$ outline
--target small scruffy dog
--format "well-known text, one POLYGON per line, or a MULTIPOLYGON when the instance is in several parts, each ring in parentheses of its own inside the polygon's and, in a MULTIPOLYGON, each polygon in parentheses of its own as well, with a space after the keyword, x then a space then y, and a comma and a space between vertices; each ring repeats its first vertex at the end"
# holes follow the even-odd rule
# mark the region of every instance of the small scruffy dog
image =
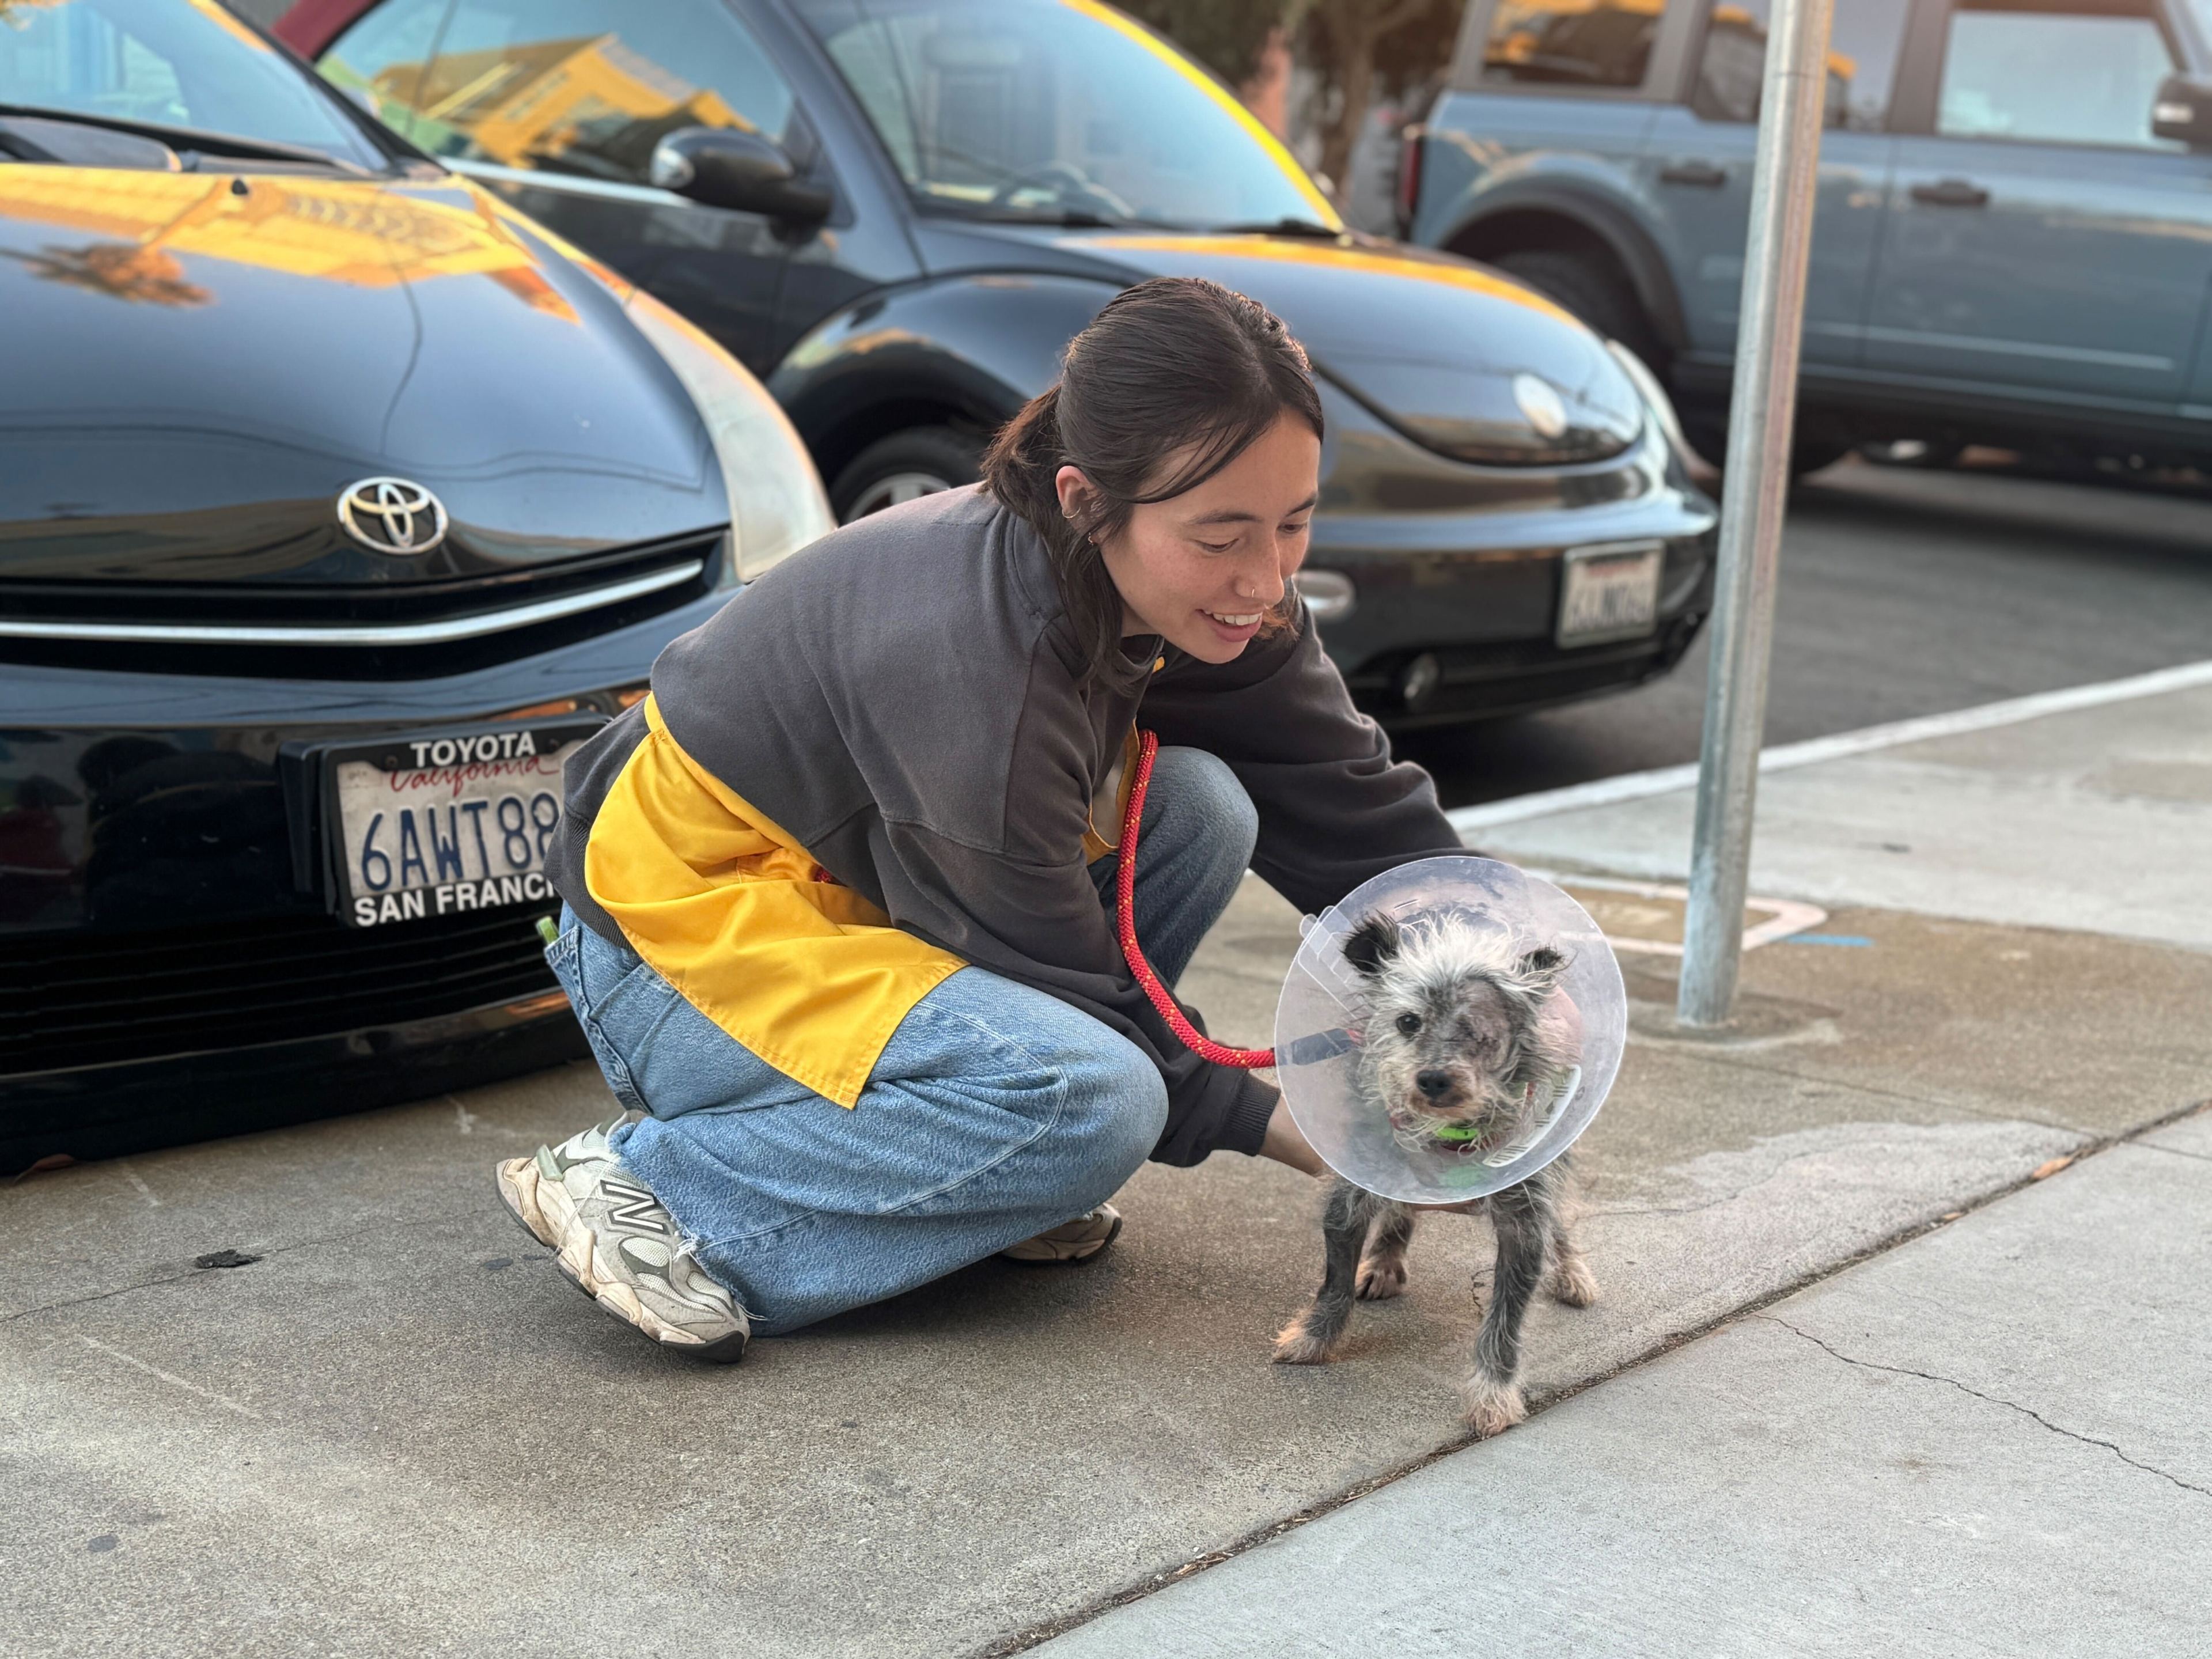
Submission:
MULTIPOLYGON (((1406 926, 1379 912, 1366 918, 1346 941, 1344 957, 1360 976, 1359 1044, 1354 1085, 1409 1146, 1433 1141, 1476 1158, 1531 1128, 1580 1054, 1575 1019, 1553 1004, 1568 961, 1559 953, 1446 916, 1406 926)), ((1488 1210, 1497 1237, 1496 1267, 1470 1374, 1462 1386, 1466 1421, 1479 1437, 1496 1434, 1522 1420, 1526 1410, 1517 1379, 1522 1322, 1540 1282, 1562 1304, 1586 1307, 1598 1290, 1562 1213, 1570 1179, 1564 1156, 1522 1182, 1477 1201, 1488 1210)), ((1323 1207, 1326 1278, 1312 1305, 1279 1335, 1273 1358, 1280 1364, 1325 1362, 1345 1331, 1354 1299, 1393 1298, 1403 1290, 1415 1212, 1337 1177, 1323 1207)))

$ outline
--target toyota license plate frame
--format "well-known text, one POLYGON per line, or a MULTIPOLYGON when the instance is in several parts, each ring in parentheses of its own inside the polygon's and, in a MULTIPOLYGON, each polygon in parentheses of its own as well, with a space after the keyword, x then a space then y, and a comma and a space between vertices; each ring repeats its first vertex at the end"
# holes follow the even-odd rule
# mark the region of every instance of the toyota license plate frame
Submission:
POLYGON ((559 817, 566 760, 607 723, 599 714, 401 732, 361 743, 316 746, 313 757, 328 902, 344 925, 362 928, 549 905, 556 896, 544 876, 544 854, 559 817))
POLYGON ((1665 544, 1658 540, 1639 540, 1587 545, 1566 550, 1562 556, 1559 597, 1554 639, 1559 648, 1571 648, 1648 637, 1656 632, 1660 618, 1660 591, 1663 575, 1665 544))

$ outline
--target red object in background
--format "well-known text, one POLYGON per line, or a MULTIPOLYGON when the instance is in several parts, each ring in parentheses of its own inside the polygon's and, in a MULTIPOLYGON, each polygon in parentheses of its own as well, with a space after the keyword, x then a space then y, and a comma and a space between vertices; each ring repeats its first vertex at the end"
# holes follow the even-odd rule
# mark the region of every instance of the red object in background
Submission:
POLYGON ((1401 234, 1410 228, 1418 206, 1425 127, 1419 123, 1407 125, 1401 132, 1397 183, 1397 208, 1401 234))
POLYGON ((304 58, 313 61, 355 19, 368 9, 374 0, 299 0, 271 27, 271 32, 304 58))

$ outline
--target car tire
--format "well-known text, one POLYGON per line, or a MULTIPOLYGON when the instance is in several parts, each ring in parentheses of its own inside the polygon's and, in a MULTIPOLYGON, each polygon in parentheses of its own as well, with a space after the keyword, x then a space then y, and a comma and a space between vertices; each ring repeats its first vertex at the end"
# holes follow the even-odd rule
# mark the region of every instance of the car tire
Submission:
POLYGON ((837 520, 843 525, 909 500, 975 483, 981 477, 981 449, 974 439, 947 427, 924 427, 901 431, 868 446, 840 471, 829 494, 837 520))
POLYGON ((1501 254, 1488 262, 1552 299, 1600 333, 1631 350, 1663 380, 1664 356, 1650 324, 1627 282, 1585 253, 1534 249, 1501 254))
MULTIPOLYGON (((1853 452, 1856 447, 1849 439, 1819 434, 1794 435, 1790 469, 1791 478, 1802 478, 1828 467, 1853 452)), ((1681 416, 1686 436, 1694 450, 1718 471, 1725 467, 1729 422, 1726 415, 1687 411, 1681 416)))

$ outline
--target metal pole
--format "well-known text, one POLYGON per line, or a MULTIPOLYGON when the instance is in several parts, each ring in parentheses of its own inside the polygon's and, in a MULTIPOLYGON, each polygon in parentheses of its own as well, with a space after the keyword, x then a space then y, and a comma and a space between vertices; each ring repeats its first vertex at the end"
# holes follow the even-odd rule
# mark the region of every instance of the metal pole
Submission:
POLYGON ((1788 491, 1804 295, 1827 81, 1827 51, 1833 0, 1773 0, 1764 72, 1724 478, 1711 664, 1677 1020, 1684 1026, 1714 1027, 1727 1022, 1736 988, 1759 757, 1766 697, 1780 534, 1788 491))

